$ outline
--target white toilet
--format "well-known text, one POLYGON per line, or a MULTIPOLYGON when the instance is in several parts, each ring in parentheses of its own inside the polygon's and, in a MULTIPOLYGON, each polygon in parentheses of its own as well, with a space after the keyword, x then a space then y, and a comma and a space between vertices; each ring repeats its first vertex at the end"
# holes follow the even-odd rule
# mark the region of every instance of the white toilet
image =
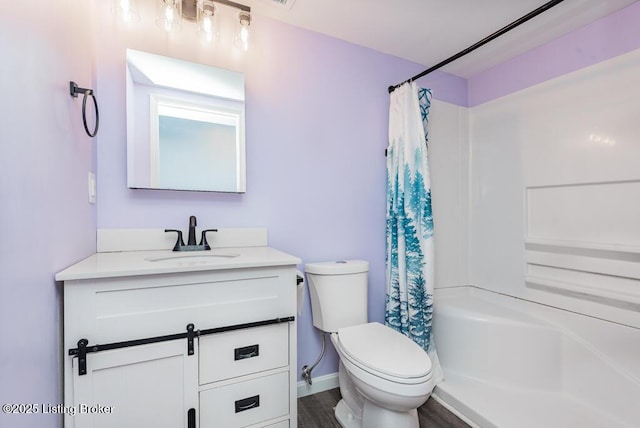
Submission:
POLYGON ((335 412, 337 420, 344 428, 419 428, 417 408, 426 401, 433 389, 431 362, 427 354, 415 343, 405 336, 377 322, 367 323, 367 290, 368 262, 357 260, 332 262, 312 263, 305 266, 310 292, 314 327, 331 334, 331 340, 340 358, 339 382, 342 399, 338 404, 335 412))

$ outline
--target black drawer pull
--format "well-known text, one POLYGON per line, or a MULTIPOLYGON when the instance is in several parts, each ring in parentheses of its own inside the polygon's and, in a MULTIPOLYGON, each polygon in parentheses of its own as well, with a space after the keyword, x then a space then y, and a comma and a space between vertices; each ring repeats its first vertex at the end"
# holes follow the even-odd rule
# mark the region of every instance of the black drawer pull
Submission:
POLYGON ((240 360, 254 357, 259 356, 259 344, 248 346, 234 349, 234 360, 236 361, 240 360))
POLYGON ((260 395, 255 396, 235 401, 235 413, 237 413, 251 409, 259 407, 260 403, 260 395))

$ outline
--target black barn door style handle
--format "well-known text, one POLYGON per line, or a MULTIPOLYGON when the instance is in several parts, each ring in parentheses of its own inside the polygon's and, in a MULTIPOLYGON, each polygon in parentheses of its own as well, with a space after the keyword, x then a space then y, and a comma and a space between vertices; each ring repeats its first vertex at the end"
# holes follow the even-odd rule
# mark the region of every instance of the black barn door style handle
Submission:
POLYGON ((190 428, 196 428, 196 412, 195 408, 192 408, 188 410, 187 419, 188 417, 187 423, 188 423, 187 427, 190 428))

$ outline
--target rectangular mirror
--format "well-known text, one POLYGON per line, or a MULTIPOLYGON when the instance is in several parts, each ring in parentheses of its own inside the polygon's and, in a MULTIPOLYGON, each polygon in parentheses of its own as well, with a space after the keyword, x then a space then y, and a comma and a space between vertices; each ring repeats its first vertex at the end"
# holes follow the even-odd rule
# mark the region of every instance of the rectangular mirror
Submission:
POLYGON ((243 193, 245 189, 244 77, 241 73, 139 51, 127 49, 126 91, 127 123, 127 172, 129 188, 230 192, 243 193))

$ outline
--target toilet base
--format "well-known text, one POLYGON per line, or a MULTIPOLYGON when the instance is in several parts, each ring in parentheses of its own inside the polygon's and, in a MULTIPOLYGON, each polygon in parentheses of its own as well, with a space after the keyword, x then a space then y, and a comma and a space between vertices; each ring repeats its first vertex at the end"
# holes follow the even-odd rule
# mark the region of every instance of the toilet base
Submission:
MULTIPOLYGON (((419 428, 418 415, 416 407, 424 403, 429 395, 414 397, 398 397, 387 393, 380 399, 385 401, 390 408, 401 407, 403 411, 397 411, 381 407, 372 399, 367 397, 357 386, 341 359, 339 365, 339 384, 342 397, 335 409, 335 416, 342 428, 419 428), (403 406, 399 406, 398 400, 402 402, 403 406)), ((379 396, 380 392, 368 385, 360 384, 373 397, 379 396)), ((336 339, 332 334, 332 340, 336 339)))
POLYGON ((391 427, 414 428, 419 428, 418 414, 416 409, 406 412, 397 412, 382 408, 372 403, 365 400, 365 407, 363 410, 363 419, 357 416, 355 412, 350 408, 343 398, 338 403, 335 409, 335 416, 342 428, 386 428, 391 427))
POLYGON ((357 416, 353 411, 348 405, 343 398, 338 403, 335 409, 335 416, 342 428, 362 428, 362 423, 361 418, 357 416))
POLYGON ((419 428, 419 423, 417 409, 414 409, 407 412, 398 412, 380 407, 365 398, 362 416, 362 427, 371 428, 387 428, 391 427, 398 428, 419 428))

